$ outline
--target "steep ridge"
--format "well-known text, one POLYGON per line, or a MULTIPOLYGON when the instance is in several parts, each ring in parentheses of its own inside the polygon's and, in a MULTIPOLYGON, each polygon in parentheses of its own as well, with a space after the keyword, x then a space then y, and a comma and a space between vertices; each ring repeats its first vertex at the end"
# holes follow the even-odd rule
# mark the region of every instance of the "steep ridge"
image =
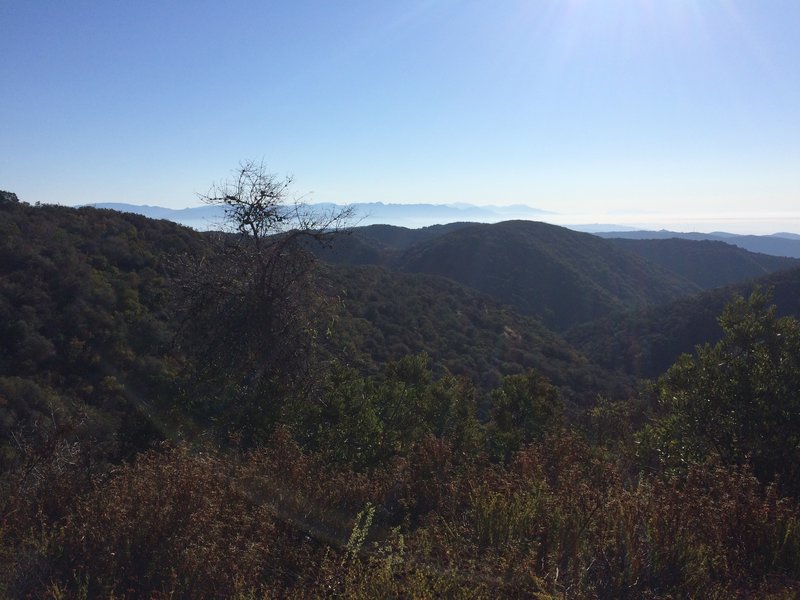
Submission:
POLYGON ((667 302, 700 291, 698 286, 598 237, 543 223, 526 221, 510 221, 491 225, 476 225, 451 232, 410 248, 395 261, 394 266, 402 271, 428 273, 447 277, 486 293, 528 315, 534 316, 553 329, 560 330, 604 316, 614 311, 632 307, 639 308, 667 302))
POLYGON ((637 240, 633 239, 616 238, 610 240, 621 248, 634 253, 706 289, 727 285, 766 275, 770 273, 800 266, 800 260, 796 259, 752 252, 726 242, 706 240, 690 240, 678 238, 637 240))
POLYGON ((695 345, 716 342, 722 334, 717 319, 725 305, 736 294, 747 296, 756 285, 772 291, 773 301, 781 315, 800 316, 800 268, 771 274, 748 283, 741 283, 705 292, 696 296, 678 300, 666 306, 622 313, 602 318, 595 322, 578 326, 564 333, 566 340, 600 366, 610 369, 617 369, 637 377, 653 377, 665 371, 681 353, 693 352, 695 345))

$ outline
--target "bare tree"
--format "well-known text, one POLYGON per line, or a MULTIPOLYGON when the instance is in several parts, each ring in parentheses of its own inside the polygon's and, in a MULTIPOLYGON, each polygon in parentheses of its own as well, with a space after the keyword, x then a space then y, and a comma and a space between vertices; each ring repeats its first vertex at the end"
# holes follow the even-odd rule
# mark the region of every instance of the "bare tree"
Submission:
POLYGON ((220 232, 207 234, 207 244, 201 256, 181 261, 178 285, 182 322, 178 342, 195 366, 195 379, 206 384, 205 396, 215 395, 214 408, 232 414, 246 407, 241 417, 251 425, 261 419, 252 412, 262 415, 278 409, 275 401, 270 405, 265 395, 296 393, 309 383, 313 365, 317 318, 322 307, 321 299, 314 286, 313 274, 316 261, 308 249, 308 243, 329 243, 349 222, 352 210, 324 211, 290 196, 291 178, 279 178, 267 172, 263 164, 248 162, 242 164, 231 179, 213 188, 202 200, 224 207, 225 220, 220 232))
POLYGON ((237 233, 244 239, 252 240, 259 247, 266 238, 273 239, 280 234, 288 234, 293 238, 300 236, 309 237, 321 242, 327 241, 349 224, 353 214, 351 206, 338 210, 326 210, 305 203, 302 198, 290 198, 290 189, 293 182, 291 177, 280 178, 276 175, 268 172, 263 164, 250 161, 241 164, 232 178, 213 187, 209 193, 201 197, 202 201, 208 204, 223 206, 224 210, 223 230, 237 233))

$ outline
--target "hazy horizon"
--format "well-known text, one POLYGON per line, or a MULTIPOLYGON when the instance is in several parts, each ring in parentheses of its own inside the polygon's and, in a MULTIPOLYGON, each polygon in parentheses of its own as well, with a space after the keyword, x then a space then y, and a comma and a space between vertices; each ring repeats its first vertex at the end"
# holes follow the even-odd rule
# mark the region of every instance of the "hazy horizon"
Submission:
MULTIPOLYGON (((742 235, 769 235, 780 233, 800 234, 800 211, 789 212, 777 214, 737 213, 721 217, 714 215, 693 215, 676 213, 630 212, 611 211, 604 213, 573 213, 537 212, 538 208, 525 205, 474 205, 467 203, 428 203, 420 204, 424 211, 416 217, 411 212, 412 204, 361 203, 362 212, 351 221, 354 226, 381 223, 415 228, 458 221, 493 222, 517 219, 540 221, 582 231, 595 232, 641 230, 665 230, 683 233, 708 233, 723 232, 742 235), (407 208, 394 222, 390 216, 383 220, 380 213, 365 211, 364 206, 382 204, 388 209, 407 208), (444 219, 431 216, 430 209, 451 209, 450 218, 444 219), (480 213, 489 218, 480 219, 480 213)), ((144 203, 124 203, 128 206, 153 209, 182 210, 202 209, 206 205, 197 204, 179 209, 144 203)), ((189 223, 194 227, 214 226, 219 223, 198 218, 189 223)), ((99 205, 117 205, 121 203, 93 203, 99 205)))

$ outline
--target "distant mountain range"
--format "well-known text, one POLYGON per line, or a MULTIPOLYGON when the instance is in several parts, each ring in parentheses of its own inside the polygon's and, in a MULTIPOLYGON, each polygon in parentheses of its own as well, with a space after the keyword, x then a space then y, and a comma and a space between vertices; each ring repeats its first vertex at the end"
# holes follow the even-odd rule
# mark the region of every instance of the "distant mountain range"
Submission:
MULTIPOLYGON (((492 223, 514 219, 539 219, 554 213, 522 205, 498 206, 478 206, 464 203, 440 205, 434 204, 386 204, 379 202, 353 204, 355 222, 359 225, 386 224, 415 228, 444 223, 471 221, 485 223, 492 223)), ((224 222, 224 208, 216 205, 208 205, 183 209, 172 209, 156 206, 127 204, 123 203, 97 203, 88 206, 138 214, 152 218, 170 220, 200 230, 216 229, 224 222)), ((327 212, 345 207, 331 203, 318 203, 309 206, 327 212)))
MULTIPOLYGON (((493 223, 515 219, 539 220, 554 213, 522 205, 498 206, 478 206, 464 203, 440 205, 432 204, 386 204, 379 202, 372 203, 360 203, 352 205, 355 210, 355 219, 359 225, 388 224, 413 228, 448 223, 469 221, 483 223, 493 223)), ((322 203, 314 205, 326 210, 336 209, 338 205, 322 203)))
POLYGON ((224 221, 224 208, 214 205, 207 205, 182 209, 173 209, 157 206, 128 204, 124 203, 94 203, 87 206, 99 209, 108 209, 126 213, 132 213, 155 219, 163 219, 178 223, 197 230, 209 230, 219 228, 224 221))
MULTIPOLYGON (((389 225, 408 228, 420 228, 446 224, 467 223, 495 223, 512 220, 551 221, 555 213, 523 205, 497 206, 479 206, 462 203, 444 205, 430 204, 387 204, 376 202, 354 204, 354 224, 359 226, 378 225, 389 225)), ((684 233, 669 231, 632 230, 624 226, 595 224, 591 225, 571 225, 566 227, 575 231, 587 232, 603 238, 611 238, 653 240, 676 238, 725 242, 752 252, 785 257, 800 258, 800 235, 792 233, 777 233, 770 235, 742 235, 723 232, 701 233, 684 233)), ((181 209, 173 209, 157 206, 127 204, 123 203, 99 203, 86 206, 137 214, 156 219, 166 219, 199 230, 211 230, 220 228, 225 220, 224 208, 213 204, 181 209)), ((309 205, 323 212, 344 208, 332 202, 309 205)))

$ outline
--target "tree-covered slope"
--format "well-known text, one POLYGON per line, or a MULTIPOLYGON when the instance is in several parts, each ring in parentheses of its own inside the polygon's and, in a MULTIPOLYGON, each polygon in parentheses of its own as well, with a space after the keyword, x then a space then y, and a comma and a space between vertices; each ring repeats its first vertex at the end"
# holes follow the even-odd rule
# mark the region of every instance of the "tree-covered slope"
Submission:
POLYGON ((638 377, 653 377, 665 371, 680 354, 692 351, 696 345, 718 340, 722 333, 716 318, 735 294, 747 296, 756 284, 773 291, 773 299, 780 314, 800 316, 800 268, 777 272, 750 282, 728 286, 676 301, 666 306, 617 314, 572 329, 565 333, 565 338, 597 363, 609 369, 618 369, 638 377))
POLYGON ((154 435, 149 413, 172 391, 175 360, 171 346, 173 330, 166 313, 169 287, 164 275, 164 257, 193 250, 200 234, 171 223, 108 210, 82 209, 14 203, 0 207, 0 427, 6 440, 14 435, 37 435, 55 421, 85 424, 99 441, 116 446, 123 453, 154 435))
POLYGON ((461 229, 411 247, 395 262, 398 268, 405 271, 430 273, 447 277, 491 295, 499 301, 512 305, 521 312, 536 317, 553 329, 559 330, 606 315, 615 310, 659 304, 699 291, 697 286, 598 237, 543 223, 524 221, 510 221, 492 225, 477 225, 461 229))
POLYGON ((726 242, 706 240, 690 240, 678 238, 660 239, 633 239, 615 238, 610 240, 621 248, 634 253, 706 289, 732 284, 763 276, 776 271, 794 268, 800 266, 800 260, 796 259, 752 252, 726 242))
POLYGON ((612 375, 599 369, 557 335, 532 318, 519 315, 514 309, 503 305, 489 296, 445 278, 425 274, 394 272, 378 267, 339 267, 326 267, 324 279, 331 293, 339 299, 338 317, 330 330, 329 345, 333 354, 366 371, 373 371, 381 365, 421 351, 429 354, 434 369, 465 377, 485 390, 496 387, 503 376, 522 373, 533 368, 547 376, 562 392, 567 400, 585 405, 591 403, 598 394, 625 396, 632 387, 632 380, 612 375))

